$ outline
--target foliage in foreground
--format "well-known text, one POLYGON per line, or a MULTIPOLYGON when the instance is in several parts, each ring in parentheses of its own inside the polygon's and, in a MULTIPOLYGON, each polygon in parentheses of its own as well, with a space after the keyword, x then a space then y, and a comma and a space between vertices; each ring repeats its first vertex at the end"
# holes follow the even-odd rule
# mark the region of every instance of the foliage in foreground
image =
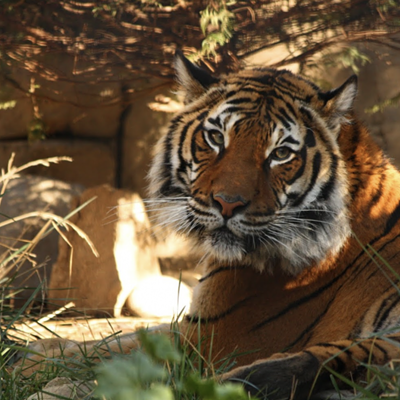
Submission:
POLYGON ((218 384, 216 379, 208 378, 202 378, 201 373, 193 359, 200 358, 196 361, 201 361, 201 357, 197 351, 189 351, 189 346, 174 346, 168 337, 158 334, 148 334, 144 331, 139 331, 139 335, 144 351, 137 351, 125 358, 119 357, 97 368, 98 376, 98 384, 97 393, 111 400, 128 400, 132 399, 155 400, 192 399, 215 400, 246 400, 251 399, 245 392, 242 386, 230 383, 218 384))

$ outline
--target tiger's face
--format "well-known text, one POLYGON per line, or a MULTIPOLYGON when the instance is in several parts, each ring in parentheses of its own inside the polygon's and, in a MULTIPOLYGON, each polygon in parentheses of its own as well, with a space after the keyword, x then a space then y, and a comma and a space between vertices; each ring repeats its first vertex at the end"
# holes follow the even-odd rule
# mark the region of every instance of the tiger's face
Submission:
POLYGON ((328 92, 321 92, 315 85, 287 71, 265 70, 246 70, 217 79, 199 69, 179 54, 176 60, 177 74, 186 103, 185 108, 172 120, 169 132, 159 141, 150 174, 150 192, 155 204, 162 203, 160 222, 194 239, 206 254, 222 262, 231 263, 241 262, 262 270, 274 264, 293 274, 339 250, 349 235, 347 173, 338 143, 341 126, 349 122, 346 118, 351 108, 356 91, 356 79, 350 78, 341 88, 328 92))

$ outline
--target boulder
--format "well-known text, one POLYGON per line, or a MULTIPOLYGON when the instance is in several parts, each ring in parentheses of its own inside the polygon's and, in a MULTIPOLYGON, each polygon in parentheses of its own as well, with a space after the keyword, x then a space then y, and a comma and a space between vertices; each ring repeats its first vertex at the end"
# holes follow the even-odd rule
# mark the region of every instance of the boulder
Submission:
MULTIPOLYGON (((77 310, 89 315, 98 316, 102 315, 120 317, 128 300, 126 311, 143 316, 165 316, 165 303, 170 303, 169 316, 177 312, 178 280, 174 282, 176 293, 170 294, 158 283, 163 282, 170 287, 171 281, 162 276, 156 250, 156 245, 143 202, 139 195, 126 190, 114 189, 106 185, 87 189, 72 205, 76 207, 93 198, 96 199, 70 219, 75 224, 89 236, 99 253, 98 258, 77 233, 71 230, 65 233, 65 240, 59 239, 59 257, 53 269, 49 285, 49 303, 54 307, 60 307, 73 300, 77 310), (164 306, 159 315, 153 302, 148 297, 158 299, 160 305, 164 306)), ((190 290, 183 283, 180 290, 190 296, 190 290)), ((191 299, 185 294, 186 303, 191 299)), ((185 306, 181 302, 179 307, 185 306)))
POLYGON ((73 400, 77 400, 85 398, 91 392, 92 392, 95 386, 94 382, 83 382, 75 381, 75 382, 68 378, 64 377, 57 377, 48 382, 43 389, 43 391, 34 394, 28 397, 27 400, 54 400, 62 398, 67 399, 73 400))
POLYGON ((192 290, 184 283, 178 279, 168 276, 160 276, 152 276, 141 281, 127 298, 127 306, 131 312, 144 318, 148 318, 157 317, 161 318, 166 317, 178 316, 188 312, 188 307, 190 303, 192 295, 192 290))
POLYGON ((83 192, 83 186, 75 184, 70 184, 60 181, 37 176, 25 175, 9 182, 5 193, 1 199, 0 209, 1 237, 0 255, 1 275, 15 276, 11 286, 22 290, 13 298, 13 303, 17 308, 21 308, 32 293, 35 288, 42 284, 44 294, 45 283, 49 278, 53 264, 56 260, 58 255, 58 233, 53 231, 38 242, 27 260, 18 266, 11 261, 5 261, 9 256, 27 242, 35 238, 47 221, 38 216, 32 216, 19 220, 23 215, 38 211, 45 211, 63 217, 69 212, 70 202, 73 197, 83 192))
POLYGON ((35 166, 30 168, 30 173, 34 175, 46 176, 50 179, 54 179, 83 185, 86 187, 96 186, 102 184, 114 184, 116 179, 115 174, 116 168, 115 153, 111 141, 98 141, 83 139, 77 139, 72 137, 67 139, 59 139, 53 138, 35 142, 29 142, 25 140, 0 141, 0 168, 7 168, 8 161, 11 153, 15 152, 15 165, 23 165, 29 162, 40 159, 57 156, 68 156, 72 158, 74 162, 56 164, 49 168, 41 165, 35 166))

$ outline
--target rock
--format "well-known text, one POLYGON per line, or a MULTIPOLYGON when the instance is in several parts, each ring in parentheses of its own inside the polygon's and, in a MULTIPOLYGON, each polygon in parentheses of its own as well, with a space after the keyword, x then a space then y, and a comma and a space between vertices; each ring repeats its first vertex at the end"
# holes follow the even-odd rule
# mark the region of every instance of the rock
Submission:
MULTIPOLYGON (((46 79, 23 68, 14 67, 9 70, 9 77, 19 84, 17 88, 6 79, 0 77, 0 82, 6 93, 6 100, 18 99, 15 106, 0 111, 0 139, 14 139, 23 137, 27 135, 27 128, 35 117, 33 110, 33 103, 30 97, 21 95, 21 90, 29 91, 33 80, 37 87, 35 91, 38 110, 44 123, 46 134, 50 136, 56 133, 68 133, 72 135, 88 137, 112 137, 118 129, 122 105, 120 100, 122 82, 117 81, 121 71, 114 71, 116 78, 111 82, 99 82, 95 84, 88 82, 87 76, 74 73, 76 60, 73 55, 65 53, 48 56, 38 61, 48 68, 53 69, 67 79, 46 79)), ((83 70, 93 65, 80 59, 78 68, 83 70)))
MULTIPOLYGON (((142 200, 137 194, 124 190, 117 190, 105 185, 86 190, 74 203, 75 207, 94 197, 97 198, 70 219, 91 238, 100 255, 96 257, 78 234, 71 230, 65 234, 69 244, 60 238, 59 245, 59 257, 53 269, 49 286, 49 303, 58 307, 73 300, 78 310, 90 315, 120 316, 125 303, 129 297, 127 310, 144 316, 158 316, 153 307, 155 303, 148 298, 157 298, 160 306, 163 306, 162 315, 166 314, 166 303, 171 305, 169 316, 176 312, 178 281, 162 276, 149 221, 142 200), (167 286, 151 289, 152 283, 159 285, 162 281, 167 286)), ((182 285, 181 290, 186 302, 190 294, 190 289, 182 285)))
MULTIPOLYGON (((54 147, 64 155, 71 155, 74 159, 74 163, 66 168, 52 170, 46 173, 57 179, 80 183, 88 187, 106 183, 114 185, 118 178, 123 187, 133 189, 142 195, 144 192, 146 171, 150 162, 153 146, 160 136, 160 129, 164 128, 173 114, 162 112, 152 111, 148 106, 154 99, 156 93, 169 94, 169 89, 165 87, 165 79, 154 78, 142 80, 138 83, 121 75, 121 69, 109 66, 109 79, 88 82, 87 76, 76 73, 76 57, 65 53, 43 58, 38 61, 48 68, 55 70, 67 79, 44 79, 38 74, 30 73, 23 68, 13 67, 9 69, 9 79, 0 78, 2 93, 1 103, 6 102, 0 110, 0 167, 4 167, 12 150, 16 152, 18 160, 27 161, 35 160, 39 152, 39 157, 56 155, 54 147), (33 81, 36 86, 35 99, 46 140, 29 143, 27 140, 29 129, 38 117, 31 96, 21 96, 21 89, 29 93, 33 81), (145 87, 152 89, 149 94, 145 87), (161 88, 154 93, 156 87, 161 88), (121 146, 121 153, 117 150, 121 146), (116 171, 120 172, 116 178, 116 171)), ((79 71, 90 70, 93 65, 83 60, 79 60, 79 71)))
MULTIPOLYGON (((387 153, 399 169, 400 165, 400 143, 398 139, 399 113, 399 103, 384 108, 379 112, 371 113, 371 108, 387 100, 399 95, 399 87, 392 82, 399 82, 400 76, 400 52, 372 42, 360 42, 354 48, 363 56, 367 56, 369 61, 356 72, 358 77, 358 92, 354 106, 356 114, 366 125, 376 141, 387 153)), ((318 82, 327 82, 332 89, 344 83, 347 78, 355 73, 353 69, 349 67, 345 68, 339 61, 341 57, 336 57, 335 62, 328 67, 320 58, 323 54, 314 56, 313 64, 320 67, 310 70, 306 70, 307 75, 318 82)), ((343 47, 339 46, 331 49, 334 53, 338 51, 343 51, 343 47)), ((396 34, 396 39, 400 40, 400 34, 396 34)), ((355 63, 360 66, 359 62, 355 63)))
POLYGON ((102 184, 114 184, 115 180, 116 163, 114 151, 110 142, 104 142, 91 140, 70 138, 68 139, 49 139, 32 143, 25 140, 11 141, 0 141, 0 168, 6 168, 11 153, 16 152, 14 165, 22 165, 34 160, 57 156, 68 156, 72 158, 74 162, 63 162, 48 168, 41 166, 34 167, 29 170, 31 174, 43 176, 68 182, 80 184, 86 187, 96 186, 102 184))
POLYGON ((190 304, 192 296, 192 290, 184 283, 174 278, 167 276, 153 276, 140 281, 127 299, 127 305, 131 312, 144 318, 159 317, 177 316, 188 312, 188 307, 190 304))
MULTIPOLYGON (((148 182, 146 179, 147 171, 153 157, 154 145, 161 136, 162 130, 166 128, 172 115, 167 113, 154 111, 149 108, 148 104, 154 100, 154 93, 140 97, 133 102, 127 111, 123 126, 122 151, 122 166, 121 183, 123 187, 128 188, 137 192, 142 196, 146 195, 146 189, 148 182)), ((164 89, 164 93, 168 95, 169 91, 164 89)))
MULTIPOLYGON (((17 249, 24 245, 25 241, 32 240, 47 222, 39 217, 28 218, 19 221, 13 220, 24 214, 36 211, 47 211, 63 217, 68 213, 71 199, 83 191, 82 185, 76 185, 42 177, 26 175, 9 182, 7 189, 1 201, 0 210, 0 223, 11 223, 1 227, 0 263, 4 261, 12 252, 11 248, 17 249)), ((31 257, 35 265, 28 261, 23 262, 17 272, 14 266, 7 274, 16 276, 11 285, 17 288, 25 287, 26 289, 18 293, 18 297, 14 297, 13 301, 15 306, 19 308, 23 306, 32 293, 46 278, 48 282, 53 263, 57 260, 58 250, 58 233, 54 231, 38 242, 33 251, 35 255, 31 257)), ((9 262, 2 266, 2 273, 13 264, 9 262)))
POLYGON ((73 400, 77 400, 82 399, 88 394, 93 391, 94 386, 94 382, 85 382, 73 381, 68 378, 64 377, 57 377, 49 382, 43 389, 43 390, 28 397, 27 400, 54 400, 62 398, 73 400))

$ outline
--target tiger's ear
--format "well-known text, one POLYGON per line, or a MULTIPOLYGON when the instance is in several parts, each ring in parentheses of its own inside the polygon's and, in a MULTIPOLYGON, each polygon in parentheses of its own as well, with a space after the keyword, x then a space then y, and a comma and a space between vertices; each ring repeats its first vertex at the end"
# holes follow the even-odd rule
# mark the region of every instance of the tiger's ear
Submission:
POLYGON ((338 134, 340 130, 340 126, 344 123, 349 122, 346 116, 352 109, 357 92, 357 76, 353 75, 341 86, 328 92, 324 93, 325 104, 323 110, 327 118, 328 127, 338 134))
POLYGON ((213 83, 217 83, 219 80, 204 70, 189 61, 180 50, 176 50, 174 64, 179 87, 179 93, 183 95, 185 103, 188 103, 194 100, 204 93, 213 83))

